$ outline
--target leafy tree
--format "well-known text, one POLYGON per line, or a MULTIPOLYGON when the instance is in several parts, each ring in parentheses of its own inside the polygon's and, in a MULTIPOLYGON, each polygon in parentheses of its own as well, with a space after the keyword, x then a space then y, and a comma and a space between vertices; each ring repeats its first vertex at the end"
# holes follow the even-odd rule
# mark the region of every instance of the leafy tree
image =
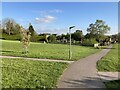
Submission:
POLYGON ((48 37, 49 42, 56 42, 56 35, 53 34, 48 37))
POLYGON ((70 36, 70 35, 71 34, 67 33, 65 38, 68 40, 69 40, 70 36))
POLYGON ((96 21, 93 25, 93 23, 89 25, 88 29, 87 27, 87 32, 89 32, 89 39, 94 38, 95 38, 99 41, 104 39, 104 34, 108 32, 109 30, 110 32, 110 27, 107 25, 104 24, 106 23, 102 20, 96 20, 96 21))
POLYGON ((90 34, 90 37, 95 34, 97 33, 97 29, 95 25, 96 24, 91 23, 89 26, 89 28, 87 28, 87 32, 91 33, 90 34))
POLYGON ((113 42, 117 41, 118 43, 118 39, 120 34, 119 33, 111 36, 113 42))
POLYGON ((56 37, 57 40, 61 40, 61 35, 59 35, 57 36, 56 37))
POLYGON ((120 43, 120 31, 118 34, 118 43, 120 43))
POLYGON ((88 33, 83 37, 86 39, 90 39, 90 33, 88 33))
POLYGON ((98 34, 103 35, 109 31, 110 31, 110 27, 107 25, 104 24, 106 23, 102 20, 96 20, 95 24, 96 28, 98 34))
POLYGON ((76 32, 74 32, 71 36, 73 37, 71 38, 77 41, 81 41, 82 43, 82 39, 83 35, 81 30, 76 30, 76 32))

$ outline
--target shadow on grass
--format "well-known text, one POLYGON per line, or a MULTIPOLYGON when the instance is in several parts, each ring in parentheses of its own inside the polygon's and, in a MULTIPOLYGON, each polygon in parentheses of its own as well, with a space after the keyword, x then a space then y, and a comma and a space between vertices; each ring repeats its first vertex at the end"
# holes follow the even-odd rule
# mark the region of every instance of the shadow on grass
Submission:
POLYGON ((107 49, 117 49, 115 48, 104 48, 107 49))
POLYGON ((1 53, 11 53, 22 54, 22 52, 17 51, 5 50, 0 50, 1 53))
POLYGON ((113 48, 105 47, 97 47, 94 49, 115 49, 117 48, 113 48))

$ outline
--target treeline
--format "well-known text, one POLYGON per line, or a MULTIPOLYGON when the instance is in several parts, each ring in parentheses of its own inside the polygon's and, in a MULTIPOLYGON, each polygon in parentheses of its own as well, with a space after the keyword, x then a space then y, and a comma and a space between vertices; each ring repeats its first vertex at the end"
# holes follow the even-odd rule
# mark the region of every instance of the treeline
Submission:
MULTIPOLYGON (((91 23, 87 29, 87 32, 89 32, 85 35, 84 36, 82 30, 77 30, 73 33, 71 33, 72 44, 84 45, 88 45, 91 46, 96 43, 100 43, 100 45, 105 45, 110 43, 111 42, 118 42, 118 34, 109 36, 104 35, 109 31, 110 31, 110 27, 108 25, 107 26, 103 20, 96 20, 96 22, 95 23, 91 23)), ((46 33, 38 34, 35 30, 32 24, 30 22, 29 25, 27 29, 24 29, 30 32, 31 34, 31 36, 30 41, 35 42, 53 43, 69 43, 70 35, 69 33, 65 34, 61 34, 61 35, 46 33)), ((0 24, 1 30, 0 28, 0 33, 2 33, 2 37, 0 37, 1 39, 12 40, 21 40, 21 37, 20 32, 21 28, 24 28, 21 26, 17 23, 16 23, 14 19, 10 18, 5 18, 7 19, 3 19, 2 24, 0 24)))

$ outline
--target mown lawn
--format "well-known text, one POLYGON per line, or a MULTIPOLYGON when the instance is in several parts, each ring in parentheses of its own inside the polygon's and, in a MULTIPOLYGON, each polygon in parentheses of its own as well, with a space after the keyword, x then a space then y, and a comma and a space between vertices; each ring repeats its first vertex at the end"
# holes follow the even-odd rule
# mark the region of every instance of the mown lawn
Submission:
MULTIPOLYGON (((61 44, 50 44, 36 43, 32 43, 32 41, 29 47, 29 53, 27 54, 22 54, 22 46, 20 42, 21 41, 13 41, 1 40, 2 44, 2 51, 1 49, 2 55, 18 56, 21 56, 35 58, 40 58, 55 59, 69 60, 69 45, 61 44)), ((93 47, 88 47, 78 46, 72 45, 72 60, 78 60, 89 55, 97 52, 101 50, 100 49, 96 49, 93 47)))
POLYGON ((53 62, 40 61, 36 61, 28 60, 30 61, 23 59, 2 59, 2 87, 5 88, 49 88, 56 87, 58 79, 60 78, 60 76, 68 65, 67 63, 53 62))
POLYGON ((118 44, 114 44, 111 50, 109 51, 111 52, 107 52, 109 53, 100 60, 99 61, 97 64, 97 67, 98 71, 119 71, 120 73, 120 68, 118 56, 118 44))

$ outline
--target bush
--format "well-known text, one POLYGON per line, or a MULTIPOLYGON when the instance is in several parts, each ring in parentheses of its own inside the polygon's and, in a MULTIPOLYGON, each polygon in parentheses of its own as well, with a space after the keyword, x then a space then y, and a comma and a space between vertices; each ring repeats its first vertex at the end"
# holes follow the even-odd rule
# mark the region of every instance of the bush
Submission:
POLYGON ((31 36, 30 41, 33 42, 39 42, 42 37, 37 35, 33 35, 35 36, 31 36))
POLYGON ((94 39, 92 39, 88 40, 90 39, 85 39, 84 41, 83 39, 82 45, 85 46, 94 46, 94 44, 99 43, 94 39))
POLYGON ((49 43, 55 43, 56 41, 56 36, 55 35, 51 35, 48 37, 49 43))

